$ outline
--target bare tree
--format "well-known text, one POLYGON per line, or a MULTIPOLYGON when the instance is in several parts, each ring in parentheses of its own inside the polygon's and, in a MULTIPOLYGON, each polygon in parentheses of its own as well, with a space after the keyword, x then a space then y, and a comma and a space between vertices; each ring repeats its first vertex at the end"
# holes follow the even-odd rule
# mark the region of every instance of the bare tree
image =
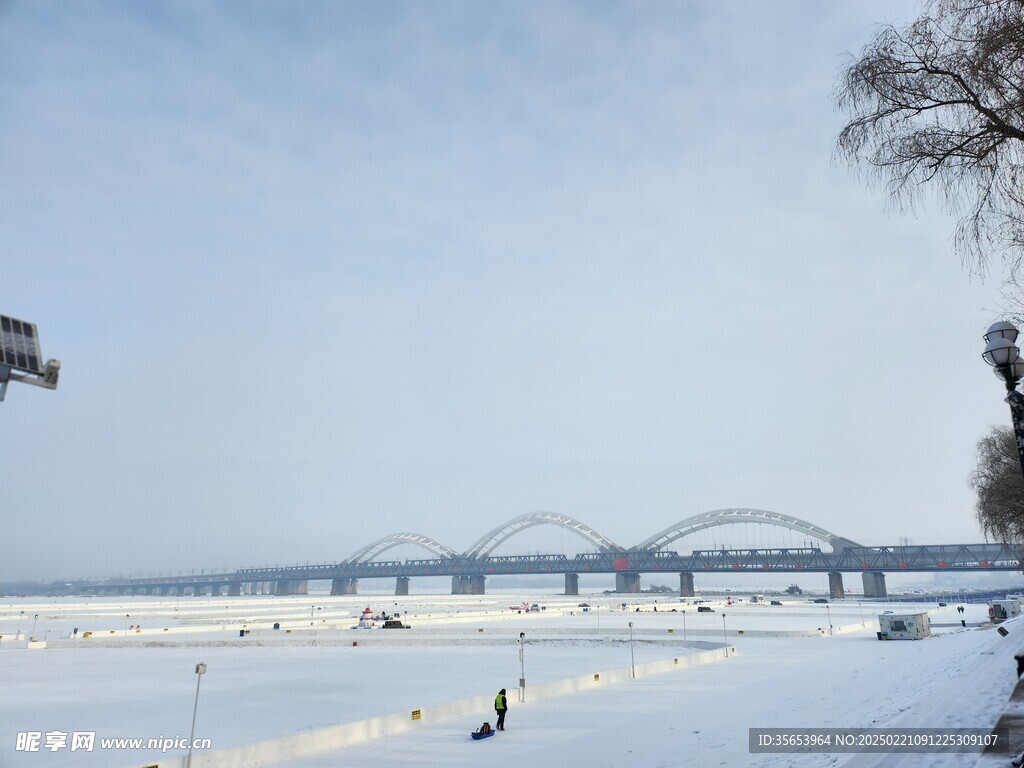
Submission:
POLYGON ((897 203, 906 208, 926 194, 935 193, 952 212, 961 214, 955 240, 965 264, 973 272, 985 275, 991 256, 997 254, 1007 263, 1008 294, 1019 309, 1024 303, 1024 99, 1024 0, 924 0, 921 16, 906 28, 880 27, 864 50, 842 70, 835 96, 837 106, 851 117, 837 138, 837 153, 851 164, 866 171, 869 179, 881 180, 897 203))
POLYGON ((976 509, 977 518, 986 536, 993 540, 1019 546, 1024 545, 1024 478, 1013 430, 1006 427, 993 427, 990 433, 978 442, 978 456, 977 465, 970 479, 970 484, 977 494, 976 509))

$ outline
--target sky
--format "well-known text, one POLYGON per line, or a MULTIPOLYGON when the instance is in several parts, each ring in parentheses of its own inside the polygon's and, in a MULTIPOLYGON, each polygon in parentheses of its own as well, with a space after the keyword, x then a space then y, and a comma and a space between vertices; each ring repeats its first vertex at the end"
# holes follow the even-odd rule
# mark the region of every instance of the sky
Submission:
MULTIPOLYGON (((834 140, 845 117, 832 106, 837 72, 881 22, 906 22, 916 14, 915 3, 732 2, 728 3, 64 3, 10 1, 0 7, 0 312, 38 324, 43 354, 63 362, 56 392, 12 383, 0 413, 6 449, 0 462, 0 579, 51 579, 338 561, 373 540, 398 531, 422 532, 460 551, 512 516, 542 510, 571 515, 627 547, 695 513, 748 506, 790 514, 867 545, 981 542, 968 483, 978 438, 1010 418, 999 384, 981 358, 983 332, 1000 314, 998 280, 971 278, 952 247, 953 216, 931 204, 904 214, 835 157, 834 140)), ((586 548, 573 534, 546 526, 512 538, 497 554, 586 548)))

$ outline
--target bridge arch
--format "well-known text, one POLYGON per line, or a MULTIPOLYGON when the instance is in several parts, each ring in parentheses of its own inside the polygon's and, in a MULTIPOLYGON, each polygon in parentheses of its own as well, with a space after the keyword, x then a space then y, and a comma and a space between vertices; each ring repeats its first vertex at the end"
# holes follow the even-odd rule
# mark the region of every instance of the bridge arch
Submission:
POLYGON ((456 551, 425 535, 409 532, 399 532, 384 537, 361 548, 348 557, 344 562, 351 564, 361 563, 370 561, 380 554, 392 548, 406 544, 412 544, 426 550, 439 557, 446 558, 459 556, 456 551))
POLYGON ((602 551, 618 550, 622 549, 611 540, 595 531, 584 523, 569 516, 550 512, 534 512, 518 516, 491 530, 483 536, 464 553, 465 557, 476 558, 488 556, 495 548, 513 535, 527 528, 544 524, 551 524, 563 527, 575 533, 602 551))
POLYGON ((637 545, 637 549, 657 550, 662 549, 675 540, 708 528, 725 525, 743 523, 759 523, 775 525, 797 531, 821 540, 827 543, 836 551, 849 547, 860 547, 861 545, 808 522, 792 516, 760 509, 730 508, 707 512, 684 519, 654 535, 637 545))

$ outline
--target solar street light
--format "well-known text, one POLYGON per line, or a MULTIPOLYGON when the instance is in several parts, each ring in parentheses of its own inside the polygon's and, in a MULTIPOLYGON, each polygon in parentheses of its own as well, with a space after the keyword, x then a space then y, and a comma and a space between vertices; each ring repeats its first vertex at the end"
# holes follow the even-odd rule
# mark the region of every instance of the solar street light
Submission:
POLYGON ((631 678, 635 678, 635 659, 634 654, 633 629, 633 623, 631 620, 628 624, 629 630, 629 634, 631 657, 631 678))
POLYGON ((726 615, 723 611, 722 615, 723 623, 723 641, 725 653, 725 657, 728 658, 729 654, 729 648, 727 639, 726 620, 726 615))
POLYGON ((525 638, 525 632, 520 632, 519 637, 519 658, 521 669, 521 676, 519 680, 519 699, 520 703, 525 703, 525 688, 526 684, 525 677, 524 652, 525 638))
POLYGON ((195 665, 195 672, 197 676, 197 685, 195 701, 189 743, 189 749, 186 764, 187 768, 191 768, 193 746, 197 711, 200 685, 202 676, 207 670, 207 665, 201 662, 195 665))
POLYGON ((13 380, 49 389, 56 389, 60 368, 60 361, 51 359, 43 363, 39 345, 37 329, 35 325, 4 315, 0 315, 0 401, 4 400, 8 383, 13 380))

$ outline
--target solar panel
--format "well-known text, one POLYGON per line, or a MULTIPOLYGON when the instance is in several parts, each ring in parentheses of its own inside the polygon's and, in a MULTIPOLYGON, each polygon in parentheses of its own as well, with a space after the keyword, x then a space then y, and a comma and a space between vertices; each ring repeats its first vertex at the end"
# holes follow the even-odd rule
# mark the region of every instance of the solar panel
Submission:
POLYGON ((44 374, 42 357, 39 349, 37 328, 35 324, 29 323, 4 315, 0 315, 0 366, 7 366, 13 369, 39 375, 44 374))

